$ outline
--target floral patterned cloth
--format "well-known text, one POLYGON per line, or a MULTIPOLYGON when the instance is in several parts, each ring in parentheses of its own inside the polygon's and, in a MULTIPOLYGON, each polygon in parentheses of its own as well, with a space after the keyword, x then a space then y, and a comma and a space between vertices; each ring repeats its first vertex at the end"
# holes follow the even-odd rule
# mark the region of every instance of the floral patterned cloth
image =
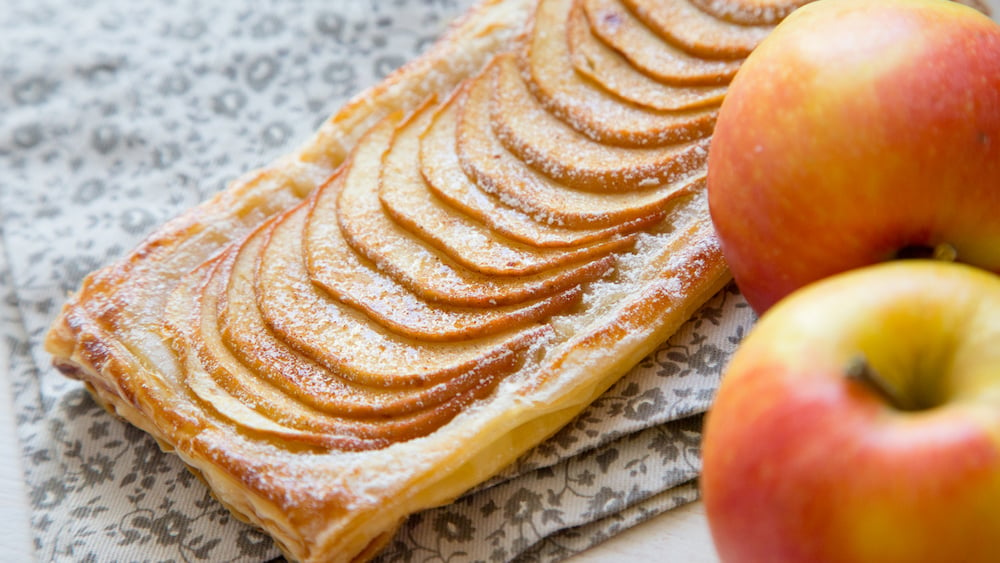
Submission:
MULTIPOLYGON (((11 386, 37 557, 42 561, 268 561, 278 554, 265 535, 235 520, 181 464, 143 433, 107 415, 76 383, 58 375, 40 345, 45 331, 63 301, 86 273, 124 254, 156 226, 222 188, 228 180, 292 150, 349 97, 425 49, 472 0, 402 0, 259 2, 84 0, 7 0, 0 12, 0 198, 0 336, 11 355, 0 359, 11 386)), ((557 560, 584 549, 621 530, 697 496, 700 420, 718 383, 721 367, 754 318, 732 285, 703 308, 676 337, 665 343, 568 427, 502 474, 453 504, 413 516, 379 559, 386 561, 557 560)))

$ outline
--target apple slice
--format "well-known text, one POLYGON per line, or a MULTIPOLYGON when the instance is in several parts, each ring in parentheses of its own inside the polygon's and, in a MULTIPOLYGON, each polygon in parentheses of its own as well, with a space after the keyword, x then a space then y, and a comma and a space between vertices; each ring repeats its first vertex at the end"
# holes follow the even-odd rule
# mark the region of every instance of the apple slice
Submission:
POLYGON ((688 0, 660 0, 656 2, 642 2, 638 0, 623 0, 624 4, 641 20, 655 32, 666 40, 697 56, 708 58, 736 59, 746 57, 773 29, 774 25, 740 25, 717 18, 699 9, 688 0))
MULTIPOLYGON (((385 441, 350 435, 350 431, 327 419, 323 412, 307 402, 298 400, 296 396, 301 390, 283 373, 284 390, 268 379, 268 375, 252 371, 234 357, 230 348, 223 342, 216 314, 219 293, 225 289, 225 277, 215 275, 221 268, 229 272, 235 252, 228 252, 206 262, 184 277, 175 287, 167 301, 166 310, 166 329, 182 346, 177 347, 181 368, 181 380, 192 393, 230 421, 257 434, 308 446, 333 447, 354 451, 380 448, 387 445, 385 441)), ((340 406, 350 406, 349 392, 334 397, 340 406)))
POLYGON ((253 295, 253 281, 245 277, 243 269, 253 269, 266 241, 267 233, 261 230, 221 259, 210 279, 197 291, 196 306, 184 305, 184 310, 197 311, 199 317, 187 325, 197 328, 206 347, 198 356, 210 359, 231 374, 247 372, 256 375, 236 378, 236 382, 224 382, 225 387, 258 378, 279 391, 316 410, 337 413, 359 419, 370 417, 383 418, 402 415, 437 406, 454 394, 464 392, 475 386, 470 379, 458 378, 423 386, 409 384, 399 387, 388 386, 384 380, 375 385, 360 383, 350 374, 328 369, 278 338, 266 323, 253 295), (242 277, 233 279, 233 273, 242 277))
POLYGON ((673 84, 726 84, 732 80, 741 64, 742 60, 716 60, 697 57, 666 42, 641 21, 619 0, 583 0, 583 7, 593 34, 603 42, 619 53, 641 72, 663 82, 673 84))
MULTIPOLYGON (((515 305, 480 308, 453 307, 425 302, 376 269, 373 264, 349 247, 338 229, 326 229, 323 236, 316 236, 310 232, 315 225, 307 218, 302 237, 309 242, 309 248, 303 250, 310 279, 337 299, 362 310, 377 323, 399 334, 426 341, 456 341, 480 337, 519 327, 564 311, 579 299, 580 288, 572 288, 552 296, 515 305)), ((317 192, 311 205, 334 206, 341 186, 341 178, 339 174, 317 192)), ((325 213, 318 213, 317 217, 326 217, 325 213)))
POLYGON ((516 61, 512 53, 497 57, 491 65, 494 85, 490 115, 495 134, 505 147, 535 169, 560 182, 578 189, 600 192, 617 192, 647 189, 675 182, 693 170, 706 167, 709 139, 705 138, 681 144, 647 148, 627 148, 597 143, 567 125, 545 110, 529 91, 518 71, 516 61))
POLYGON ((575 71, 567 42, 567 23, 574 0, 541 0, 538 4, 528 36, 522 62, 531 89, 547 109, 589 137, 600 142, 630 147, 664 145, 706 136, 711 132, 716 116, 715 108, 665 112, 653 110, 616 98, 575 71))
POLYGON ((623 56, 596 37, 592 32, 581 0, 575 1, 568 24, 568 44, 574 68, 613 94, 627 101, 655 110, 671 111, 719 105, 727 91, 724 85, 674 85, 656 80, 639 71, 623 56))
POLYGON ((421 170, 430 190, 441 199, 498 232, 514 240, 538 247, 569 247, 592 243, 619 234, 626 234, 643 229, 663 219, 667 212, 663 210, 603 227, 573 229, 537 221, 520 209, 504 203, 497 197, 482 190, 463 170, 457 154, 456 138, 460 103, 464 98, 468 82, 436 111, 432 122, 421 138, 421 170))
POLYGON ((501 277, 486 275, 469 270, 411 234, 386 215, 377 194, 378 179, 382 168, 382 156, 390 145, 395 125, 401 120, 397 117, 380 122, 359 142, 345 171, 344 186, 337 198, 335 210, 317 201, 311 223, 310 238, 324 238, 328 229, 340 228, 346 240, 358 252, 377 264, 381 270, 425 300, 462 306, 508 305, 546 296, 601 277, 613 266, 614 256, 610 255, 593 261, 556 267, 542 273, 516 277, 501 277))
MULTIPOLYGON (((599 193, 577 190, 566 186, 533 169, 507 150, 494 134, 490 121, 490 106, 493 87, 488 70, 472 82, 462 102, 457 134, 457 148, 463 168, 482 188, 541 220, 568 226, 604 227, 664 212, 672 200, 688 194, 694 189, 695 177, 637 192, 599 193)), ((704 177, 703 168, 696 176, 704 177)))
MULTIPOLYGON (((169 298, 167 308, 168 328, 187 344, 180 350, 184 380, 191 390, 232 421, 254 432, 307 445, 358 450, 384 447, 390 443, 426 434, 451 419, 470 401, 488 392, 503 375, 513 369, 514 360, 505 357, 506 366, 485 366, 474 375, 466 374, 429 386, 396 389, 358 385, 318 365, 276 340, 265 326, 252 300, 230 307, 227 297, 233 284, 232 274, 242 275, 241 268, 252 268, 253 258, 265 243, 265 231, 258 231, 242 244, 200 266, 179 283, 169 298), (250 256, 249 264, 239 265, 239 255, 250 256)), ((236 282, 249 285, 250 280, 243 276, 236 282)))
POLYGON ((254 299, 264 320, 279 338, 324 366, 359 384, 390 387, 424 386, 449 380, 469 369, 494 364, 532 344, 548 330, 547 325, 532 325, 473 340, 444 343, 420 341, 392 333, 376 323, 361 311, 345 306, 319 290, 309 279, 301 247, 305 214, 300 210, 282 218, 267 235, 266 246, 260 251, 255 278, 247 280, 246 271, 236 268, 252 268, 251 259, 236 264, 228 292, 229 306, 238 298, 242 307, 249 307, 247 299, 254 299))
POLYGON ((629 237, 613 237, 581 247, 557 249, 542 249, 509 240, 491 231, 488 227, 449 207, 430 193, 426 182, 420 172, 420 136, 433 116, 433 106, 428 105, 419 109, 397 128, 389 148, 382 158, 382 168, 379 183, 379 197, 386 212, 400 225, 447 255, 466 268, 485 274, 505 276, 534 274, 560 266, 594 259, 632 246, 634 240, 629 237))
POLYGON ((732 23, 744 25, 774 25, 780 22, 793 11, 814 0, 689 0, 694 6, 715 17, 732 23))

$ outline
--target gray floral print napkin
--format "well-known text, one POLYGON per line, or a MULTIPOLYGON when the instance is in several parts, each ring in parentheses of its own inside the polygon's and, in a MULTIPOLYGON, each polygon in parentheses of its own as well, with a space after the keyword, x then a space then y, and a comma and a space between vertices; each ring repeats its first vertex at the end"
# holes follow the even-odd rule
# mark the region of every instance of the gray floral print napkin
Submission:
MULTIPOLYGON (((55 372, 41 346, 42 336, 66 296, 88 272, 124 254, 156 226, 211 195, 236 176, 292 150, 349 97, 424 50, 472 1, 431 0, 235 2, 92 0, 7 0, 0 12, 0 280, 0 335, 11 355, 0 358, 13 398, 36 556, 41 561, 267 561, 279 555, 265 535, 235 520, 173 456, 160 451, 153 439, 102 411, 79 386, 55 372)), ((701 418, 717 386, 722 367, 754 317, 732 285, 704 306, 688 324, 571 424, 498 477, 450 505, 413 516, 380 557, 381 561, 454 561, 561 560, 654 515, 696 498, 701 418)))

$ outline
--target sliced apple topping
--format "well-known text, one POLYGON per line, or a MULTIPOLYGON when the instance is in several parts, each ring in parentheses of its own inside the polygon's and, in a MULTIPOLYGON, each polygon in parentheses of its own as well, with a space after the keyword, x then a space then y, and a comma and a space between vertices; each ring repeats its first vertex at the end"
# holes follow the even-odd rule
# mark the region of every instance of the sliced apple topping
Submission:
POLYGON ((717 18, 701 10, 688 0, 660 0, 656 2, 644 2, 640 0, 622 0, 636 16, 667 41, 675 44, 697 56, 708 58, 724 58, 733 59, 746 57, 773 29, 774 25, 740 25, 717 18))
MULTIPOLYGON (((325 229, 322 237, 310 232, 316 225, 307 220, 302 237, 310 244, 309 250, 304 250, 310 279, 337 299, 362 310, 378 323, 395 332, 417 339, 431 341, 446 341, 465 340, 492 334, 543 319, 567 309, 579 299, 580 288, 573 288, 551 296, 515 305, 480 308, 454 307, 423 301, 392 279, 377 269, 371 261, 362 257, 349 247, 338 229, 325 229)), ((313 202, 313 206, 334 206, 340 187, 340 175, 322 189, 313 202)), ((314 215, 321 218, 327 215, 321 212, 314 215)))
POLYGON ((532 326, 528 332, 509 330, 489 337, 461 342, 435 344, 415 341, 389 332, 361 312, 342 306, 324 294, 309 281, 301 249, 304 214, 296 213, 276 224, 261 255, 256 278, 257 301, 265 321, 281 338, 329 369, 338 371, 344 377, 365 385, 402 386, 421 386, 449 379, 477 365, 487 365, 516 349, 524 347, 533 339, 538 328, 532 326))
POLYGON ((724 60, 702 59, 666 42, 640 20, 619 0, 581 0, 592 34, 624 57, 639 71, 653 78, 669 84, 727 84, 735 75, 741 64, 742 60, 724 60))
POLYGON ((578 132, 546 111, 530 93, 519 73, 513 55, 502 55, 493 62, 493 101, 490 117, 497 137, 505 147, 531 166, 562 183, 581 189, 602 192, 640 190, 674 182, 706 164, 709 144, 708 138, 662 147, 628 148, 598 143, 578 132))
POLYGON ((492 231, 481 223, 444 204, 431 193, 420 171, 419 153, 420 135, 433 115, 433 108, 424 106, 397 128, 389 148, 383 157, 379 187, 379 196, 385 210, 399 224, 468 269, 481 273, 502 276, 535 274, 555 267, 600 257, 631 246, 633 241, 628 237, 613 237, 575 248, 541 249, 512 241, 492 231))
POLYGON ((360 141, 345 172, 344 187, 339 195, 335 215, 324 220, 315 219, 319 206, 314 212, 312 236, 323 237, 326 229, 339 227, 350 245, 398 282, 426 300, 462 306, 481 306, 513 304, 555 293, 600 277, 612 267, 614 258, 610 256, 584 263, 555 267, 542 273, 511 278, 486 275, 469 270, 411 234, 385 214, 376 190, 383 155, 390 145, 395 123, 386 119, 360 141))
POLYGON ((592 31, 581 1, 577 0, 573 7, 568 24, 567 38, 574 68, 582 74, 624 100, 655 110, 671 111, 719 105, 726 91, 725 86, 720 84, 704 85, 676 85, 656 80, 637 69, 622 55, 596 37, 592 31))
POLYGON ((717 111, 713 108, 707 108, 668 112, 654 110, 617 98, 575 71, 567 40, 568 19, 574 0, 541 0, 537 7, 522 62, 531 90, 549 110, 587 136, 599 142, 624 146, 649 146, 662 145, 704 137, 712 131, 717 111))
POLYGON ((550 178, 532 168, 505 148, 493 132, 490 116, 490 100, 493 88, 490 73, 486 72, 472 83, 464 100, 457 131, 457 148, 463 168, 483 188, 537 218, 557 225, 603 227, 663 212, 668 202, 688 192, 691 182, 687 179, 670 184, 658 185, 643 191, 611 193, 597 193, 573 189, 550 178))
MULTIPOLYGON (((319 396, 305 395, 306 401, 296 403, 294 397, 301 392, 287 371, 277 371, 277 381, 268 380, 269 373, 261 374, 254 372, 236 358, 222 338, 216 313, 220 293, 225 286, 225 277, 214 275, 221 267, 228 272, 235 253, 229 252, 195 269, 176 286, 167 303, 167 325, 173 332, 180 357, 184 383, 196 397, 219 414, 255 432, 296 441, 311 446, 321 446, 350 450, 377 448, 385 445, 384 441, 372 441, 340 431, 335 425, 316 424, 316 418, 324 418, 322 411, 309 404, 331 396, 327 394, 319 396)), ((338 407, 347 407, 352 403, 344 400, 349 393, 333 395, 338 407)), ((321 376, 310 380, 303 377, 306 389, 322 380, 321 376)), ((260 348, 235 348, 242 353, 260 348)))
POLYGON ((538 247, 567 247, 592 243, 615 235, 638 231, 663 219, 666 210, 658 210, 639 217, 602 227, 568 228, 532 218, 517 201, 509 199, 510 204, 504 203, 501 198, 485 191, 469 177, 462 168, 457 152, 456 139, 459 117, 460 101, 464 101, 468 84, 466 84, 438 110, 432 122, 421 138, 421 170, 430 190, 438 197, 499 233, 512 239, 538 247))
POLYGON ((452 378, 429 385, 411 385, 395 388, 384 385, 366 386, 319 365, 281 341, 268 328, 254 303, 252 269, 266 241, 267 229, 262 229, 238 246, 202 265, 181 281, 169 298, 167 308, 168 326, 185 345, 180 347, 186 385, 206 404, 249 431, 310 446, 351 450, 381 448, 392 442, 423 435, 446 422, 471 401, 487 393, 501 377, 516 367, 516 354, 508 354, 494 362, 484 362, 452 378))

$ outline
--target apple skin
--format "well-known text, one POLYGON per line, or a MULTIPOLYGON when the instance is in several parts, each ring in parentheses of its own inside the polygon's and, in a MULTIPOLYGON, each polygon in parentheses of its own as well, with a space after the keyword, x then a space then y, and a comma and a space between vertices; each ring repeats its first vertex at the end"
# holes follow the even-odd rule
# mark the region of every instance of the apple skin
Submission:
POLYGON ((1000 273, 1000 25, 969 7, 942 0, 820 0, 794 11, 751 53, 733 81, 720 110, 708 160, 708 191, 711 214, 737 285, 758 314, 798 287, 838 272, 895 258, 901 249, 949 244, 957 251, 957 260, 1000 273))
POLYGON ((795 292, 766 313, 743 342, 728 367, 704 428, 702 491, 707 518, 719 556, 725 562, 894 562, 997 561, 1000 556, 1000 277, 972 266, 929 260, 887 262, 834 276, 795 292), (889 404, 872 386, 846 376, 862 358, 916 410, 902 410, 889 404))

